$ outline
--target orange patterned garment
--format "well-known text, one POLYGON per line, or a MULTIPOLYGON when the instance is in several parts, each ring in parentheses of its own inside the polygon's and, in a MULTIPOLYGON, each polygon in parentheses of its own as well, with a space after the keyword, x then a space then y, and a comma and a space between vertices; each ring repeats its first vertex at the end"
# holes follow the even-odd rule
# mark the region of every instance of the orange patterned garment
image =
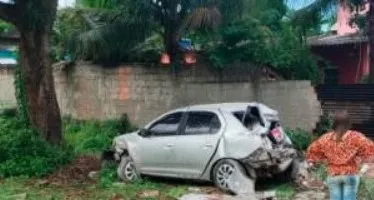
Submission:
POLYGON ((372 156, 374 156, 374 143, 370 140, 360 133, 355 131, 348 131, 343 137, 341 141, 336 141, 335 133, 327 133, 311 144, 307 151, 307 157, 308 161, 313 162, 324 162, 328 164, 328 171, 329 175, 333 176, 342 175, 354 175, 358 173, 361 161, 367 159, 372 156))

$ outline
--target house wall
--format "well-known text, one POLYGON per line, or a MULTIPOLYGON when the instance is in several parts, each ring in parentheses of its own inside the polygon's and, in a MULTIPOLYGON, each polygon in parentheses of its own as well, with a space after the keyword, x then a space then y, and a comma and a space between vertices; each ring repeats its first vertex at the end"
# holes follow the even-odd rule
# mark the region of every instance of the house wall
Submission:
MULTIPOLYGON (((202 104, 224 102, 244 102, 257 101, 262 102, 279 111, 282 120, 285 125, 292 128, 301 128, 311 131, 319 120, 321 109, 314 89, 309 81, 288 81, 251 83, 247 73, 230 69, 222 74, 218 74, 210 71, 202 65, 189 70, 185 70, 177 77, 172 76, 167 69, 156 67, 131 66, 125 65, 112 68, 104 68, 86 63, 82 63, 70 69, 55 69, 54 74, 58 99, 62 114, 81 119, 103 119, 116 118, 126 112, 132 121, 141 126, 163 113, 169 110, 194 104, 202 104)), ((1 91, 13 89, 11 81, 1 86, 1 91)), ((0 96, 3 99, 15 99, 7 92, 7 97, 0 96)))
MULTIPOLYGON (((337 21, 331 29, 336 31, 338 35, 342 35, 356 33, 358 30, 359 29, 355 26, 351 26, 349 23, 352 16, 353 14, 357 12, 352 12, 352 11, 348 6, 343 3, 342 2, 338 8, 337 15, 337 21)), ((366 5, 359 9, 359 13, 362 14, 368 12, 369 8, 369 4, 367 2, 366 5)))
POLYGON ((313 53, 319 55, 323 55, 324 59, 329 61, 332 65, 338 67, 338 80, 339 84, 352 84, 359 83, 362 78, 369 73, 369 47, 367 43, 357 43, 359 44, 327 46, 316 47, 312 49, 313 53))

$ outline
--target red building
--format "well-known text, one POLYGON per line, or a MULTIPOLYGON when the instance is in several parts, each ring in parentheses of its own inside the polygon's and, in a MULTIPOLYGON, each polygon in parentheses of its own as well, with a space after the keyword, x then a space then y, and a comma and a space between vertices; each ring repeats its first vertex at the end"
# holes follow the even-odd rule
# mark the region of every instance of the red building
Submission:
MULTIPOLYGON (((337 22, 333 27, 328 35, 318 36, 308 38, 308 44, 310 45, 312 52, 320 57, 324 62, 321 62, 321 66, 324 83, 351 84, 360 83, 366 76, 369 72, 369 49, 367 37, 360 32, 357 27, 351 26, 349 22, 353 13, 351 11, 348 7, 343 4, 338 8, 337 18, 337 22)), ((367 4, 361 8, 359 11, 363 13, 368 11, 369 8, 367 4)))

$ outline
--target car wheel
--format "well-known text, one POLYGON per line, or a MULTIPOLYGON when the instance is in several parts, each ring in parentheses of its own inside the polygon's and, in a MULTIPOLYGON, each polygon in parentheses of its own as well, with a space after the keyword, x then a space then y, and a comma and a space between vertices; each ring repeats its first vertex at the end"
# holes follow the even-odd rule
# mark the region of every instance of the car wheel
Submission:
MULTIPOLYGON (((240 166, 241 165, 236 162, 237 161, 226 159, 219 161, 215 166, 213 170, 212 178, 215 185, 217 187, 223 191, 226 192, 231 192, 231 190, 229 186, 229 182, 230 178, 235 174, 233 173, 237 170, 236 166, 240 166)), ((242 168, 238 170, 244 170, 242 168)))
POLYGON ((128 156, 123 156, 125 157, 122 157, 119 165, 117 169, 117 174, 120 179, 124 181, 134 181, 138 179, 139 177, 136 170, 135 165, 132 159, 128 156))

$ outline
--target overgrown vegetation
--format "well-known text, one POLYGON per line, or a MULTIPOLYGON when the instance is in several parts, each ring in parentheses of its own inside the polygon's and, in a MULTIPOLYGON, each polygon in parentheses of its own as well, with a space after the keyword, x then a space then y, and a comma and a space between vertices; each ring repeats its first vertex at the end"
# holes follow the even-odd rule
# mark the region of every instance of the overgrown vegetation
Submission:
POLYGON ((332 116, 330 114, 326 113, 324 113, 321 117, 319 122, 317 124, 315 131, 314 131, 317 136, 320 136, 330 131, 331 131, 333 123, 332 116))
MULTIPOLYGON (((234 63, 253 63, 259 66, 268 66, 272 68, 286 79, 291 80, 291 79, 302 80, 309 79, 316 83, 319 81, 319 73, 316 61, 304 44, 300 42, 296 32, 291 25, 275 17, 268 19, 264 17, 263 21, 251 18, 233 22, 223 27, 219 30, 218 37, 220 42, 214 45, 209 46, 206 53, 213 66, 219 69, 227 68, 234 63)), ((269 16, 267 13, 263 16, 269 16)), ((277 14, 272 13, 277 16, 277 14)))
POLYGON ((290 129, 285 129, 286 133, 291 140, 295 148, 300 151, 305 151, 313 141, 315 138, 316 137, 312 134, 308 132, 301 129, 292 130, 290 129))
POLYGON ((317 29, 313 24, 303 24, 302 31, 300 25, 291 20, 294 13, 287 6, 287 1, 271 0, 257 1, 253 0, 217 1, 196 1, 192 0, 184 1, 176 1, 172 4, 165 4, 164 0, 114 1, 100 0, 98 1, 79 1, 78 8, 59 11, 54 30, 54 58, 59 59, 84 59, 102 63, 135 62, 158 62, 159 55, 163 52, 167 52, 173 56, 180 51, 176 50, 178 40, 185 37, 191 38, 195 48, 199 48, 210 61, 215 69, 234 67, 236 63, 244 62, 254 64, 249 66, 267 66, 272 68, 286 79, 307 79, 318 83, 319 75, 318 68, 314 58, 304 43, 304 32, 317 29))
POLYGON ((81 121, 68 118, 64 119, 64 137, 65 145, 59 147, 50 145, 46 141, 39 137, 38 133, 29 127, 16 109, 8 109, 0 112, 0 178, 12 176, 43 176, 54 171, 57 168, 69 162, 75 155, 100 153, 104 150, 110 148, 113 138, 120 133, 122 134, 130 132, 134 128, 125 116, 118 120, 109 120, 101 122, 97 121, 81 121))
POLYGON ((69 150, 53 146, 48 143, 39 137, 39 134, 35 131, 26 126, 23 120, 18 117, 13 111, 9 110, 8 112, 3 112, 0 116, 0 178, 12 176, 42 176, 54 171, 57 167, 67 163, 71 159, 72 155, 69 150))
POLYGON ((64 138, 67 145, 71 147, 75 153, 79 154, 86 153, 99 153, 104 150, 109 149, 112 142, 113 138, 119 134, 127 133, 133 130, 134 128, 130 123, 126 116, 118 120, 94 121, 96 120, 85 121, 77 120, 70 118, 66 118, 63 120, 64 128, 64 138))

